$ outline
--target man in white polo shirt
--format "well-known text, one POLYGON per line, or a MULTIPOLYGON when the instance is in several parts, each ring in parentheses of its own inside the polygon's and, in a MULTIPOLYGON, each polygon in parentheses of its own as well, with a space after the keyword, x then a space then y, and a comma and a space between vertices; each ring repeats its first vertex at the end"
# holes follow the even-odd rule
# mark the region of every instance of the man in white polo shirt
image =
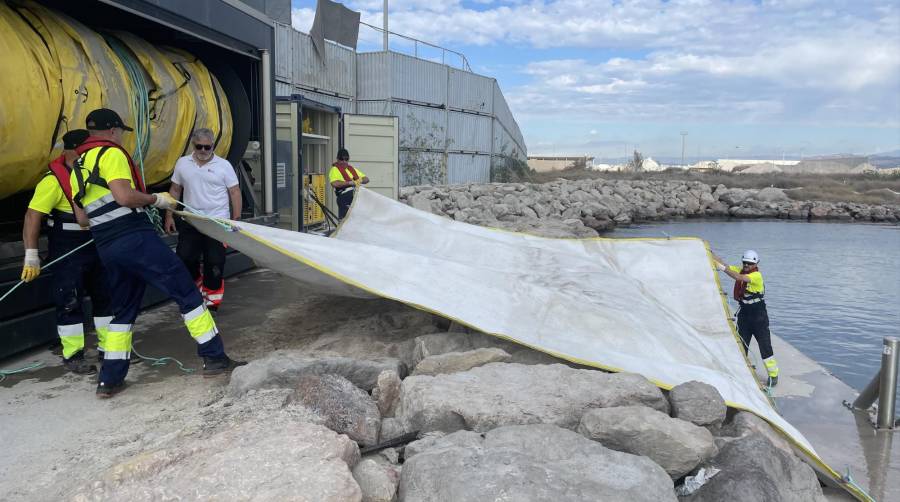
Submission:
MULTIPOLYGON (((181 157, 176 163, 169 192, 176 200, 182 197, 185 204, 207 216, 236 220, 240 218, 242 201, 238 180, 233 167, 228 160, 214 154, 214 134, 210 129, 202 128, 194 131, 191 140, 193 154, 181 157)), ((165 230, 169 233, 180 232, 176 253, 183 261, 202 294, 208 309, 215 311, 220 306, 224 291, 223 271, 225 263, 225 245, 197 231, 194 227, 178 218, 177 223, 171 211, 166 212, 165 230)))

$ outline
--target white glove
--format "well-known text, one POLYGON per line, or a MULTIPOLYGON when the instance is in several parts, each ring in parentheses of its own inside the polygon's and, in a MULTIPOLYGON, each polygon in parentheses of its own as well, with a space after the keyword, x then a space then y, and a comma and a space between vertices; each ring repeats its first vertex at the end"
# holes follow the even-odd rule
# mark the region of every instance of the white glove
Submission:
POLYGON ((156 198, 152 205, 154 207, 165 210, 176 210, 178 202, 167 192, 160 192, 154 194, 156 198))
POLYGON ((724 264, 716 262, 716 269, 719 271, 723 272, 726 270, 726 266, 724 264))
POLYGON ((25 256, 23 266, 23 270, 21 276, 21 280, 25 282, 29 282, 40 276, 41 267, 37 249, 25 249, 25 256))

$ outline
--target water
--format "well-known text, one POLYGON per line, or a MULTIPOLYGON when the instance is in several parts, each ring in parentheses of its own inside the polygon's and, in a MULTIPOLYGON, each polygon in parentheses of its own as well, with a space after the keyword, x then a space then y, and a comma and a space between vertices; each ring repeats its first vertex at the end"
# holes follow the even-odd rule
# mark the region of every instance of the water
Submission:
MULTIPOLYGON (((870 380, 880 367, 882 340, 884 336, 900 336, 900 226, 773 221, 715 222, 705 221, 644 225, 614 230, 609 237, 637 237, 694 236, 708 240, 713 251, 731 264, 738 264, 743 250, 754 249, 760 254, 760 269, 765 278, 767 307, 772 331, 821 364, 846 383, 860 391, 870 380)), ((722 282, 730 298, 733 281, 722 275, 722 282)), ((732 300, 732 311, 737 307, 732 300)))

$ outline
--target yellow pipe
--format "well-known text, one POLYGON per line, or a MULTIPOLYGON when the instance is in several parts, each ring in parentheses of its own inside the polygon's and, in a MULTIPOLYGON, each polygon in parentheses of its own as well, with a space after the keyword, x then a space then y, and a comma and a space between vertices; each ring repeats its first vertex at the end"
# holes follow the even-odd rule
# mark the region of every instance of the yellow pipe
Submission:
MULTIPOLYGON (((32 1, 16 2, 0 0, 0 66, 16 71, 0 72, 0 177, 0 199, 33 188, 46 170, 48 162, 61 152, 61 136, 68 130, 84 127, 86 115, 92 109, 104 107, 117 111, 130 126, 138 121, 132 114, 133 85, 122 63, 101 35, 71 17, 32 1)), ((117 32, 112 34, 126 45, 143 68, 150 101, 150 143, 144 162, 146 181, 150 184, 163 181, 170 175, 177 157, 189 153, 189 137, 192 130, 201 127, 210 128, 220 138, 215 152, 224 157, 230 148, 232 127, 230 107, 219 83, 202 62, 187 52, 179 49, 155 46, 131 33, 117 32)), ((126 133, 124 147, 134 153, 136 141, 133 134, 126 133)))

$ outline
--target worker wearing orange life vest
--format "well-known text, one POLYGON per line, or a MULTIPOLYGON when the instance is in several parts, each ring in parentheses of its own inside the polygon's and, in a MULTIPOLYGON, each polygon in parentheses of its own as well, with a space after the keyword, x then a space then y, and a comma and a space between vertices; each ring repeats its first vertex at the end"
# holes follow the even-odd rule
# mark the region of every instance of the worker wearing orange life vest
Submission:
MULTIPOLYGON (((110 299, 105 281, 106 273, 94 244, 90 243, 55 264, 52 280, 53 296, 56 309, 57 332, 62 346, 63 365, 75 374, 96 374, 96 367, 84 360, 85 334, 83 302, 90 295, 94 324, 98 337, 98 349, 102 358, 106 333, 112 318, 110 299)), ((63 135, 63 154, 49 163, 49 170, 38 184, 27 210, 23 227, 23 241, 26 251, 21 279, 26 282, 36 279, 41 271, 37 248, 42 219, 49 214, 48 260, 58 259, 91 240, 91 231, 78 223, 74 212, 70 179, 70 173, 78 156, 77 150, 89 137, 87 129, 71 130, 63 135)))
POLYGON ((349 164, 349 152, 341 147, 338 151, 336 162, 332 166, 329 172, 329 182, 334 189, 336 194, 339 211, 339 218, 343 219, 349 210, 352 203, 356 188, 358 185, 370 183, 368 177, 360 170, 355 168, 349 164))
POLYGON ((737 326, 744 345, 745 353, 748 349, 752 338, 756 338, 768 375, 768 387, 774 387, 778 381, 779 370, 772 347, 769 326, 769 320, 764 299, 765 288, 763 278, 758 268, 759 258, 758 254, 752 250, 746 250, 742 257, 742 266, 727 266, 721 258, 713 255, 716 264, 716 268, 735 280, 733 292, 734 299, 741 305, 737 315, 737 326))

